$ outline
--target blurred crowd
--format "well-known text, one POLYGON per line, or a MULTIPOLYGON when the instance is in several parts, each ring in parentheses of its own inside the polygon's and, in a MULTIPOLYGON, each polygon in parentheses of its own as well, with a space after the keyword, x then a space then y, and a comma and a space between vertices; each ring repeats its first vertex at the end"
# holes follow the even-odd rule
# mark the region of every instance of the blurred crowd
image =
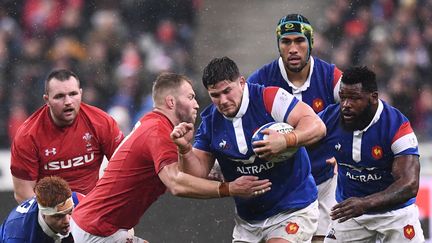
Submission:
MULTIPOLYGON (((192 55, 197 22, 197 15, 203 0, 19 0, 2 0, 0 4, 0 147, 7 148, 19 125, 43 103, 42 99, 45 76, 54 68, 67 68, 76 72, 81 80, 84 91, 82 100, 107 111, 117 119, 124 132, 128 133, 136 120, 152 107, 150 92, 152 81, 162 71, 168 70, 190 75, 195 73, 192 55)), ((351 64, 368 65, 377 73, 381 98, 398 108, 410 119, 420 140, 432 140, 432 25, 428 24, 432 22, 432 0, 335 0, 323 12, 322 21, 313 24, 315 41, 313 54, 333 63, 343 70, 351 64)))
POLYGON ((44 80, 49 72, 56 68, 67 68, 77 73, 80 78, 83 89, 83 101, 106 110, 119 120, 123 130, 127 133, 134 121, 152 106, 149 96, 152 82, 158 73, 167 70, 188 74, 193 71, 191 56, 197 11, 201 4, 201 0, 25 0, 21 1, 9 0, 1 0, 0 6, 0 147, 8 147, 19 125, 33 112, 43 104, 44 80))
POLYGON ((355 1, 339 0, 334 0, 325 11, 323 21, 317 25, 319 33, 315 32, 315 44, 313 52, 317 55, 336 64, 342 70, 351 65, 368 65, 376 72, 379 83, 380 97, 396 107, 409 118, 419 139, 424 141, 432 139, 432 4, 432 0, 359 0, 355 1))

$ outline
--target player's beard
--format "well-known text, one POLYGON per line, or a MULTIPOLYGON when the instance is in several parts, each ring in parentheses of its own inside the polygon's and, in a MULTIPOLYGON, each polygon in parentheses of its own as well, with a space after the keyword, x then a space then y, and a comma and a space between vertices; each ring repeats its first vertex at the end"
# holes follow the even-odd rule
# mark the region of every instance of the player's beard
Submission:
POLYGON ((285 66, 286 69, 291 72, 297 73, 301 72, 306 65, 307 65, 308 61, 305 61, 301 60, 300 65, 298 67, 290 65, 288 61, 286 61, 285 66))
POLYGON ((340 119, 342 127, 346 130, 350 131, 361 130, 365 128, 371 121, 374 115, 371 102, 369 101, 368 100, 368 104, 363 110, 363 111, 356 116, 355 122, 350 123, 346 123, 343 117, 342 112, 340 112, 340 119))
POLYGON ((180 102, 178 102, 178 104, 176 108, 176 113, 175 111, 176 116, 181 122, 185 122, 194 123, 196 118, 196 112, 193 112, 193 110, 188 109, 188 107, 184 105, 180 102))

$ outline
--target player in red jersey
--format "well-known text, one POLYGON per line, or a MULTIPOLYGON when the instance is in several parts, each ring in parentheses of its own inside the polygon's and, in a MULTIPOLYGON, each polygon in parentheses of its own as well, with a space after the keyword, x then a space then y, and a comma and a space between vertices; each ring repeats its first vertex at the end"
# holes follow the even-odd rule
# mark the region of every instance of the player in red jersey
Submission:
POLYGON ((77 75, 70 71, 61 69, 51 72, 45 82, 45 93, 43 97, 46 104, 30 116, 18 130, 11 147, 11 170, 14 186, 15 198, 19 203, 33 196, 33 189, 37 181, 46 176, 55 175, 63 178, 68 182, 72 190, 86 194, 95 186, 99 176, 99 171, 104 155, 109 159, 124 137, 115 120, 102 110, 81 102, 82 92, 77 75))
POLYGON ((127 237, 127 230, 135 226, 141 217, 154 201, 167 190, 177 196, 199 198, 215 198, 229 196, 235 196, 252 197, 255 190, 264 193, 269 190, 271 184, 267 179, 261 180, 254 176, 243 176, 232 182, 220 182, 197 178, 179 171, 177 147, 170 138, 173 127, 183 121, 193 123, 196 119, 198 108, 191 82, 187 77, 178 74, 166 73, 160 75, 153 85, 153 92, 154 110, 148 113, 139 120, 132 131, 121 143, 111 159, 102 177, 94 188, 73 212, 71 224, 72 233, 76 242, 124 242, 127 237))

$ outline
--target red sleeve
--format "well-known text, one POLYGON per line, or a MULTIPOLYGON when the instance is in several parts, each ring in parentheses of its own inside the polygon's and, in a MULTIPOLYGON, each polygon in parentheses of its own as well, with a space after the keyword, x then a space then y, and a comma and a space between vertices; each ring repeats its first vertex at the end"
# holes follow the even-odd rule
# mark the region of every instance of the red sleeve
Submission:
POLYGON ((15 177, 24 180, 34 181, 38 179, 39 171, 39 159, 37 149, 28 136, 24 137, 18 133, 12 144, 11 149, 11 166, 10 164, 11 174, 15 177))
POLYGON ((265 104, 265 108, 267 112, 271 114, 272 109, 274 100, 275 100, 275 97, 279 89, 279 87, 274 87, 270 86, 265 88, 263 94, 263 99, 265 104))
POLYGON ((159 173, 162 168, 167 165, 177 162, 178 160, 177 148, 173 141, 171 140, 170 135, 172 128, 165 124, 161 124, 155 129, 155 133, 153 133, 152 138, 148 141, 152 141, 149 146, 154 163, 156 173, 159 173))
POLYGON ((410 124, 410 122, 406 122, 402 124, 399 129, 394 136, 392 140, 392 144, 393 143, 400 138, 406 135, 414 132, 410 124))
POLYGON ((336 67, 334 68, 333 83, 333 88, 335 88, 338 83, 339 82, 342 75, 343 74, 341 70, 340 70, 336 67))

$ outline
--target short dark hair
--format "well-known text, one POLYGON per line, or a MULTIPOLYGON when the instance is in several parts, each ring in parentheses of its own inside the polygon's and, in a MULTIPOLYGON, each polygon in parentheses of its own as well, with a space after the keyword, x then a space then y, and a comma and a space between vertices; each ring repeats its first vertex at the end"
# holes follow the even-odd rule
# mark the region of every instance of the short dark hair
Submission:
POLYGON ((375 73, 366 66, 354 66, 356 67, 351 67, 344 71, 342 77, 341 82, 345 84, 351 84, 349 85, 361 83, 362 85, 362 90, 370 93, 378 91, 375 73))
POLYGON ((80 81, 77 75, 73 72, 69 70, 63 69, 59 69, 51 72, 48 76, 45 81, 45 93, 48 94, 48 85, 51 80, 55 78, 56 79, 60 81, 65 81, 69 79, 71 77, 73 77, 77 80, 79 88, 80 86, 80 81))
POLYGON ((210 86, 216 85, 218 82, 226 80, 235 81, 240 75, 239 70, 235 62, 228 57, 224 56, 225 57, 216 58, 212 59, 208 65, 204 68, 203 73, 202 80, 203 84, 206 89, 210 86))
POLYGON ((192 87, 192 82, 187 76, 179 74, 168 72, 164 72, 160 74, 159 74, 156 79, 153 83, 152 90, 152 97, 154 102, 158 96, 159 98, 165 90, 168 89, 172 89, 174 90, 180 87, 183 83, 184 82, 188 82, 192 87))

